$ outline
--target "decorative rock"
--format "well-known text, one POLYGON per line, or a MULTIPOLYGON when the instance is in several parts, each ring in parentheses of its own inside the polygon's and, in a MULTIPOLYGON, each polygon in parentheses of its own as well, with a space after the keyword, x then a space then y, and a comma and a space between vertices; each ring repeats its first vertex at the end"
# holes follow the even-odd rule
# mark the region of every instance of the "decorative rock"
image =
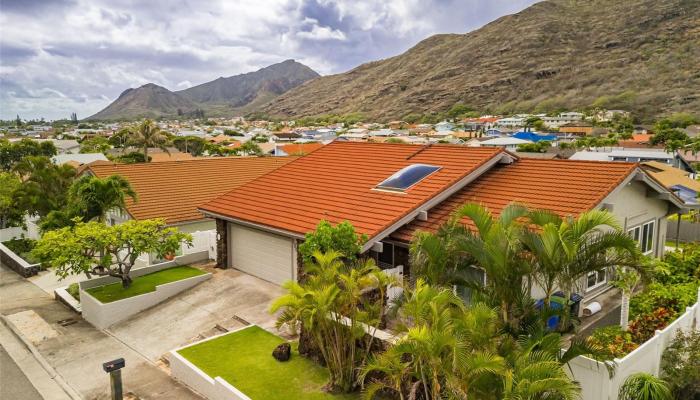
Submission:
POLYGON ((291 345, 288 343, 283 343, 279 345, 273 350, 272 355, 276 360, 284 362, 289 360, 291 355, 291 345))

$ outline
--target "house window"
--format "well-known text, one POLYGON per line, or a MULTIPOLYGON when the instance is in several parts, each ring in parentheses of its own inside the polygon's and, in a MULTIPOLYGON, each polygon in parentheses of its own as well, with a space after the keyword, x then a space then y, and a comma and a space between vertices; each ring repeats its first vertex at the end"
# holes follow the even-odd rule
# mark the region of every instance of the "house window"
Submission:
POLYGON ((638 243, 641 250, 644 254, 649 254, 653 252, 654 237, 655 227, 655 221, 651 221, 644 224, 635 227, 628 230, 629 235, 638 243))
POLYGON ((587 276, 586 287, 586 291, 589 291, 599 287, 606 283, 607 279, 606 269, 602 269, 597 271, 589 272, 587 276))

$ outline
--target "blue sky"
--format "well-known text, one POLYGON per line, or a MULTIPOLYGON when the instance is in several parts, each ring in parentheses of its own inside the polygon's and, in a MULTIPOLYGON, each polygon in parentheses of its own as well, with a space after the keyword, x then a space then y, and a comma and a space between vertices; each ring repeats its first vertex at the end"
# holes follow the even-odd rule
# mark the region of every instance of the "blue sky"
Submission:
POLYGON ((343 72, 365 62, 397 55, 429 36, 438 33, 466 33, 504 15, 520 11, 536 0, 410 0, 392 1, 370 0, 147 0, 0 0, 0 119, 14 118, 17 113, 23 118, 65 119, 73 111, 82 119, 100 110, 126 89, 152 82, 176 91, 217 78, 249 72, 292 57, 324 75, 343 72))

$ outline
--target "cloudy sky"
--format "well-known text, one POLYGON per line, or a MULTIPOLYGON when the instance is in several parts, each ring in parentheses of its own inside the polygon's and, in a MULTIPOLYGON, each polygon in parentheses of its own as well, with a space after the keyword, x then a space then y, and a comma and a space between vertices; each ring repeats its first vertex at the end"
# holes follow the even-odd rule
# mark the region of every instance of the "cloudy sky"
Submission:
POLYGON ((152 82, 176 91, 223 76, 229 76, 251 71, 292 57, 325 75, 346 71, 362 63, 399 54, 426 37, 436 33, 465 33, 501 16, 522 10, 536 0, 165 0, 0 0, 0 118, 9 119, 18 114, 23 118, 65 119, 73 111, 82 119, 100 110, 127 88, 152 82))

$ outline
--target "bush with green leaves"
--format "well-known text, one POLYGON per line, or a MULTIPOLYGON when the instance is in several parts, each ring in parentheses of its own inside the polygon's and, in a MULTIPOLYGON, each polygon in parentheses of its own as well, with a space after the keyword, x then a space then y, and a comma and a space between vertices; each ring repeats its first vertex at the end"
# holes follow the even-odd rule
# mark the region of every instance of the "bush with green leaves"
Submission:
POLYGON ((672 285, 667 285, 657 282, 653 282, 646 286, 644 290, 633 297, 630 302, 630 314, 631 318, 636 318, 643 315, 649 314, 662 307, 673 311, 676 316, 684 312, 687 307, 693 305, 697 300, 698 283, 694 282, 672 285))
POLYGON ((624 332, 619 325, 614 325, 596 329, 593 333, 587 340, 590 345, 600 349, 603 354, 610 359, 623 357, 638 347, 639 345, 633 341, 632 336, 629 332, 624 332))
POLYGON ((695 399, 700 398, 700 331, 693 331, 687 333, 679 332, 672 342, 666 349, 663 354, 661 362, 662 377, 669 383, 676 399, 695 399))
POLYGON ((344 221, 334 226, 326 220, 322 220, 318 224, 315 230, 306 234, 305 240, 299 247, 299 251, 305 264, 312 261, 314 252, 327 253, 331 251, 336 251, 340 253, 345 260, 354 261, 362 249, 361 244, 367 240, 366 235, 358 235, 350 222, 344 221))

